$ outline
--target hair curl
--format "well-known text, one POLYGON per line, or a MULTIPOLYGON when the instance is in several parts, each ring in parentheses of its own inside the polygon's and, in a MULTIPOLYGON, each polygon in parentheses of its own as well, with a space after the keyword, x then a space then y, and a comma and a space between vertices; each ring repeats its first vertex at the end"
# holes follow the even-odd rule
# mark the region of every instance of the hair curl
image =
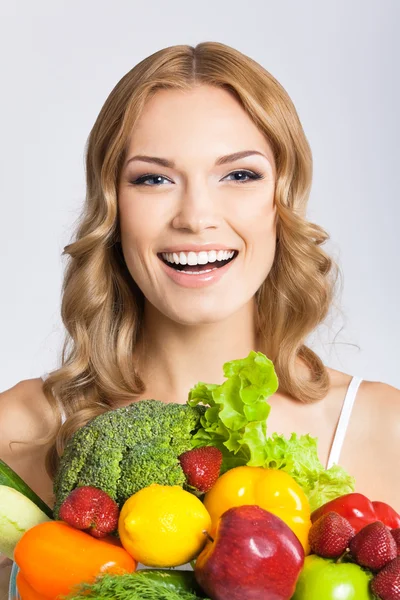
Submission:
POLYGON ((45 463, 51 477, 67 441, 76 430, 98 414, 115 408, 120 401, 133 401, 146 390, 132 357, 141 327, 143 311, 143 296, 127 269, 119 242, 117 187, 126 152, 127 141, 146 101, 160 89, 187 89, 203 84, 217 86, 233 94, 270 143, 276 163, 277 244, 274 263, 268 276, 256 294, 257 324, 267 355, 274 362, 281 390, 304 404, 324 398, 329 388, 329 376, 320 358, 304 343, 306 338, 326 317, 334 296, 340 268, 320 246, 330 237, 324 229, 306 220, 305 213, 312 181, 312 154, 295 108, 287 93, 275 78, 258 63, 237 50, 218 42, 203 42, 196 46, 178 45, 160 50, 140 62, 119 81, 107 98, 90 133, 86 147, 86 199, 73 241, 62 252, 70 257, 63 280, 61 313, 66 332, 61 359, 62 366, 52 372, 43 384, 43 390, 55 414, 58 427, 45 439, 53 441, 45 463), (312 375, 307 381, 295 369, 298 358, 306 363, 312 375), (61 426, 60 405, 66 416, 66 422, 61 426))

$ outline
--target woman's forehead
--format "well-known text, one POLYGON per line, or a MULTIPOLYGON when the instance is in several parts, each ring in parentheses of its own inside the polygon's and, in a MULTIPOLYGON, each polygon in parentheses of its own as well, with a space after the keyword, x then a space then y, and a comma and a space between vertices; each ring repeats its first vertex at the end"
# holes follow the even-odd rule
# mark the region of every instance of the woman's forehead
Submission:
POLYGON ((245 150, 254 150, 263 154, 272 165, 273 163, 273 152, 264 133, 258 128, 238 101, 225 90, 210 86, 200 86, 190 90, 159 90, 147 102, 129 137, 127 145, 127 162, 133 155, 143 155, 163 157, 171 162, 192 155, 198 160, 203 158, 207 162, 214 164, 224 155, 245 150))

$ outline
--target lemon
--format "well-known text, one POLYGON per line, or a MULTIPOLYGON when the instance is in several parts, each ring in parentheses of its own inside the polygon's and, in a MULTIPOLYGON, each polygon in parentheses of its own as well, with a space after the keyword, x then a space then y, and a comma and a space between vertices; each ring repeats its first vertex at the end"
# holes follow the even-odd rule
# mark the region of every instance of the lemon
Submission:
POLYGON ((179 486, 168 486, 153 484, 142 489, 129 498, 122 507, 119 519, 118 529, 121 541, 127 552, 139 562, 147 566, 158 567, 169 567, 178 566, 188 562, 195 558, 203 548, 207 538, 204 532, 209 532, 211 527, 211 518, 203 503, 194 495, 184 490, 179 486))

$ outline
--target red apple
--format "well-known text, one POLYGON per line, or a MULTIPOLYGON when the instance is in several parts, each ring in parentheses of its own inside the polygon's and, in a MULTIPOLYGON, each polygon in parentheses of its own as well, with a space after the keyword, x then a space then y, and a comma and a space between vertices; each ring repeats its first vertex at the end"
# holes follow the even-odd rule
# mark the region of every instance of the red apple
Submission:
POLYGON ((215 531, 213 540, 209 540, 197 559, 194 570, 197 581, 203 590, 214 600, 289 600, 294 593, 297 581, 304 563, 304 550, 297 537, 283 520, 256 505, 245 505, 228 509, 219 519, 215 531))

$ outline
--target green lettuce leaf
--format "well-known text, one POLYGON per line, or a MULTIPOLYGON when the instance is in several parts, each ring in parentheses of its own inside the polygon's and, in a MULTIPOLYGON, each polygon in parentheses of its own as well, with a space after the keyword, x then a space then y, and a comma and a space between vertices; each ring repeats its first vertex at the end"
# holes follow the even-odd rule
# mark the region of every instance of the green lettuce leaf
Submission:
POLYGON ((294 432, 289 439, 274 432, 268 439, 265 448, 265 458, 264 467, 281 469, 289 473, 302 488, 308 497, 312 511, 329 501, 337 497, 355 491, 355 480, 340 465, 334 465, 327 471, 318 458, 317 439, 307 434, 299 436, 294 432))
POLYGON ((226 362, 223 367, 226 382, 219 385, 200 382, 190 390, 187 403, 191 406, 202 404, 209 407, 201 418, 201 427, 192 438, 193 447, 216 445, 224 455, 221 473, 235 467, 245 465, 281 469, 289 473, 303 489, 310 501, 311 511, 332 499, 355 490, 355 480, 338 464, 326 470, 318 458, 317 439, 307 435, 299 436, 294 432, 289 439, 276 433, 267 437, 267 421, 271 407, 266 400, 278 390, 278 379, 272 362, 261 352, 251 351, 247 358, 226 362))
POLYGON ((311 511, 334 499, 339 496, 351 493, 355 491, 355 478, 348 474, 342 466, 334 464, 330 469, 320 471, 313 486, 307 493, 310 503, 311 511))
POLYGON ((265 355, 260 352, 251 351, 247 358, 232 361, 224 364, 223 369, 226 380, 222 385, 199 383, 190 390, 188 401, 189 406, 195 406, 201 403, 209 406, 201 420, 202 427, 192 438, 193 447, 208 445, 214 445, 222 451, 224 457, 222 472, 234 466, 247 465, 259 466, 263 461, 263 447, 266 442, 266 423, 270 410, 270 406, 265 400, 278 389, 278 381, 273 364, 265 355))

